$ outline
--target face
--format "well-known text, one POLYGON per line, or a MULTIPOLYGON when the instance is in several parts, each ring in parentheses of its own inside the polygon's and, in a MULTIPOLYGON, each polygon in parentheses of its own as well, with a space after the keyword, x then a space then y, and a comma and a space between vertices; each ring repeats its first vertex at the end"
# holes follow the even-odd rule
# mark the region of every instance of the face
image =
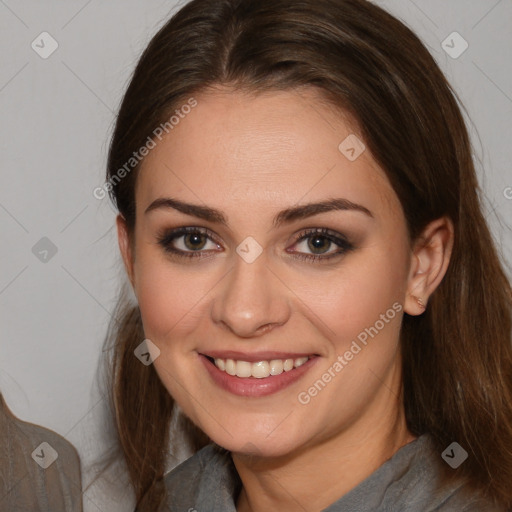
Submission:
MULTIPOLYGON (((251 446, 264 455, 280 455, 336 437, 358 424, 363 434, 396 409, 400 383, 399 331, 407 289, 410 284, 411 253, 404 216, 397 196, 370 153, 357 144, 355 124, 321 100, 314 90, 263 93, 257 96, 220 89, 196 96, 197 104, 145 158, 136 185, 136 219, 132 253, 124 246, 125 262, 140 306, 146 337, 161 350, 154 364, 160 379, 188 417, 221 446, 241 454, 251 446)), ((120 240, 123 248, 123 226, 120 220, 120 240)))

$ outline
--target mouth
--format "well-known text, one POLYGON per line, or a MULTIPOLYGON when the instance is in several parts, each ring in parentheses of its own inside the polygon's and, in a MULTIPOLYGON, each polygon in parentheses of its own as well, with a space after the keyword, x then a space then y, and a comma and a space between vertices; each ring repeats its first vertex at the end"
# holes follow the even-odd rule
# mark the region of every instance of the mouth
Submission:
POLYGON ((263 360, 255 362, 246 361, 242 360, 217 358, 206 356, 208 360, 214 364, 218 369, 232 376, 236 376, 242 378, 249 378, 251 377, 259 379, 278 375, 292 370, 301 366, 314 356, 310 356, 294 358, 280 359, 263 360))
POLYGON ((247 355, 234 353, 226 354, 204 354, 198 353, 199 357, 215 384, 230 393, 241 396, 261 397, 278 392, 300 379, 318 360, 319 356, 315 354, 283 354, 283 358, 278 358, 276 354, 247 355))

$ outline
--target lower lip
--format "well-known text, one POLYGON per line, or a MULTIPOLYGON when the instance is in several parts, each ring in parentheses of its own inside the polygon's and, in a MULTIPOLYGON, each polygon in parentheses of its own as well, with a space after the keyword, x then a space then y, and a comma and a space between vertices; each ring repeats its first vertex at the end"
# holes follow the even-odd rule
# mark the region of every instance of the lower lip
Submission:
POLYGON ((289 371, 284 371, 279 375, 262 378, 256 378, 252 377, 246 378, 241 378, 236 376, 232 376, 216 367, 206 356, 199 354, 200 359, 216 384, 223 389, 239 396, 260 397, 270 395, 279 391, 289 386, 298 380, 315 364, 318 357, 314 357, 310 359, 302 365, 289 371))

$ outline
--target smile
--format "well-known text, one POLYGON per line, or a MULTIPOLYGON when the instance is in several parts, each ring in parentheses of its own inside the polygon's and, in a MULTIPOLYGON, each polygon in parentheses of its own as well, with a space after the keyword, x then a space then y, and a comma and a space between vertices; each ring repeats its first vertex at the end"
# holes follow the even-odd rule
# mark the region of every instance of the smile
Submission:
POLYGON ((235 395, 249 397, 261 397, 273 394, 286 388, 299 380, 320 359, 317 355, 295 354, 283 354, 280 359, 278 353, 256 354, 251 355, 234 353, 198 354, 200 360, 210 376, 213 384, 235 395))
POLYGON ((214 358, 214 363, 217 368, 232 376, 236 376, 242 378, 247 378, 251 377, 260 379, 279 375, 285 372, 290 371, 301 366, 307 362, 310 357, 302 357, 294 359, 280 359, 264 360, 256 362, 250 362, 241 360, 214 358))

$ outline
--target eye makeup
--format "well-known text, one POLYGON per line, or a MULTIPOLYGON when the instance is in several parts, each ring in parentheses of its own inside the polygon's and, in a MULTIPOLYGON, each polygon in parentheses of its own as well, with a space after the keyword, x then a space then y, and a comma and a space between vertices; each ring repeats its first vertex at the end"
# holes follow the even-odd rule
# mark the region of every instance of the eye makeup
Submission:
MULTIPOLYGON (((161 230, 157 236, 157 242, 167 254, 179 258, 206 258, 211 257, 213 252, 222 252, 222 245, 216 235, 207 228, 195 226, 185 226, 177 228, 161 230), (215 248, 205 249, 209 244, 215 248)), ((300 260, 314 262, 320 262, 340 257, 355 249, 354 245, 342 234, 326 228, 308 228, 297 235, 292 247, 302 244, 306 245, 306 249, 313 252, 307 253, 301 251, 286 249, 287 253, 300 260), (320 249, 320 253, 314 253, 320 249), (337 247, 335 251, 331 250, 337 247)))

